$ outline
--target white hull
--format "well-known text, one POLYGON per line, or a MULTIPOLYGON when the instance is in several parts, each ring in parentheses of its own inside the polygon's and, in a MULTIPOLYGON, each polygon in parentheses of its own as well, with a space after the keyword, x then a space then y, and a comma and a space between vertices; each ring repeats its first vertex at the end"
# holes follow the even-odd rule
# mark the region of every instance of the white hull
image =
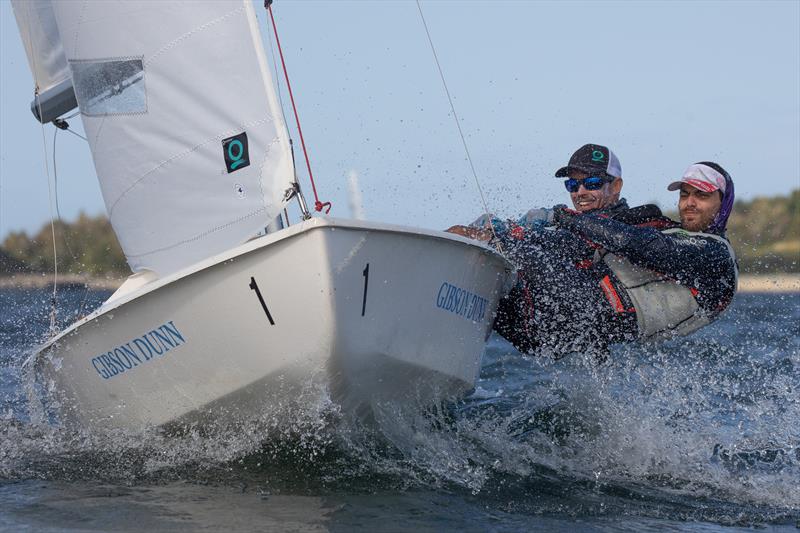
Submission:
POLYGON ((510 265, 493 251, 453 235, 377 224, 316 218, 249 243, 112 300, 59 335, 42 349, 35 363, 39 380, 56 395, 61 420, 99 429, 118 428, 137 431, 150 427, 236 420, 282 401, 311 384, 323 385, 344 409, 360 411, 377 401, 431 400, 462 395, 473 387, 498 300, 509 278, 510 265))

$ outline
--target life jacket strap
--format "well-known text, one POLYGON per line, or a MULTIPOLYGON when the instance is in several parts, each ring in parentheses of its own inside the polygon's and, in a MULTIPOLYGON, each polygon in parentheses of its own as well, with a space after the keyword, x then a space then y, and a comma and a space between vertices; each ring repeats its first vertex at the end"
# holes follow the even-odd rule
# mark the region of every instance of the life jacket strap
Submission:
POLYGON ((634 307, 626 308, 623 303, 611 280, 609 275, 605 275, 600 281, 599 284, 604 293, 604 294, 614 310, 618 313, 635 313, 636 311, 634 307))

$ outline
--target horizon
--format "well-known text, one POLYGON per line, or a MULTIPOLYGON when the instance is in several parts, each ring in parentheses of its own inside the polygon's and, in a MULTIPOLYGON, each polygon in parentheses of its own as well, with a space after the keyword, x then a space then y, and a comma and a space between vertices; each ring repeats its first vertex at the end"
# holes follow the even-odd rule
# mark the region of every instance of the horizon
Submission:
MULTIPOLYGON (((758 196, 754 196, 750 198, 736 198, 734 205, 747 204, 761 200, 771 200, 788 199, 794 194, 800 191, 800 187, 797 187, 787 192, 773 195, 758 196)), ((44 230, 49 229, 51 222, 49 219, 42 222, 40 226, 34 231, 28 231, 24 229, 16 230, 11 230, 2 237, 0 237, 0 249, 2 249, 3 243, 7 237, 14 233, 24 233, 27 237, 31 238, 44 230)), ((81 210, 70 219, 63 218, 59 219, 54 218, 52 222, 61 222, 67 224, 74 224, 82 216, 93 218, 102 216, 107 220, 106 212, 100 212, 93 214, 81 210)), ((677 204, 672 206, 664 206, 656 202, 655 205, 659 207, 665 215, 673 215, 677 214, 677 204)), ((792 228, 794 233, 800 236, 800 228, 792 228)), ((737 213, 734 209, 732 216, 737 213)))

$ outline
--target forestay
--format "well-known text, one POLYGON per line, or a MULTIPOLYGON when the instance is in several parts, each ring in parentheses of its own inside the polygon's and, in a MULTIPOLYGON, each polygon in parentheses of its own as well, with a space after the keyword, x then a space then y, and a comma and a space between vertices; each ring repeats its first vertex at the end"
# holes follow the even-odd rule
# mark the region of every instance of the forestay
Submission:
POLYGON ((110 220, 133 271, 151 270, 162 276, 244 242, 279 214, 293 175, 288 138, 264 54, 255 14, 250 0, 207 0, 200 2, 161 1, 157 2, 106 1, 54 2, 52 6, 110 220))

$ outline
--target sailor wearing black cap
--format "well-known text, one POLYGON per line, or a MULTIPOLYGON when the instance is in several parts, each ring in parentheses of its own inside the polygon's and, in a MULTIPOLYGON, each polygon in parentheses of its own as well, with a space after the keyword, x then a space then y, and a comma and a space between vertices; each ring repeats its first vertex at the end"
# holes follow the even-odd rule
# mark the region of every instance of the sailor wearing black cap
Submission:
MULTIPOLYGON (((616 155, 606 146, 595 144, 586 144, 573 153, 567 165, 557 170, 555 177, 566 177, 565 184, 575 210, 582 212, 601 210, 615 212, 629 208, 626 201, 620 198, 623 184, 621 164, 616 155)), ((525 226, 546 224, 552 221, 553 209, 535 208, 527 212, 517 223, 525 226)))
MULTIPOLYGON (((596 211, 611 215, 627 211, 629 207, 625 199, 620 197, 623 184, 621 164, 616 155, 606 146, 595 144, 586 144, 573 153, 567 165, 561 168, 555 173, 555 177, 568 177, 565 184, 575 210, 582 212, 596 211)), ((553 223, 554 208, 537 207, 530 210, 516 221, 502 220, 491 214, 484 214, 468 226, 453 226, 447 231, 482 240, 504 236, 510 231, 520 232, 520 227, 540 229, 553 223)))
MULTIPOLYGON (((519 283, 500 304, 494 328, 524 353, 547 346, 557 356, 573 351, 584 351, 596 348, 602 354, 609 343, 630 340, 635 337, 633 321, 612 316, 613 327, 606 327, 602 335, 593 333, 582 325, 596 318, 607 306, 598 288, 595 272, 588 270, 596 250, 587 240, 569 231, 559 230, 553 226, 554 208, 536 208, 529 211, 517 221, 503 221, 491 215, 481 217, 469 227, 453 226, 449 231, 480 240, 489 240, 518 266, 519 283), (531 320, 530 304, 534 302, 537 308, 535 321, 531 320), (578 309, 568 314, 563 311, 577 305, 578 309)), ((556 177, 567 177, 565 184, 575 209, 581 212, 594 212, 635 223, 652 212, 642 213, 641 208, 630 210, 626 201, 620 197, 623 182, 621 165, 618 158, 608 147, 597 144, 586 144, 573 153, 567 165, 556 171, 556 177)), ((651 206, 660 217, 660 212, 655 206, 651 206)))
POLYGON ((555 176, 568 178, 565 183, 567 189, 570 193, 575 209, 584 212, 607 207, 618 201, 622 186, 622 169, 619 160, 613 152, 605 146, 593 144, 586 144, 577 150, 571 157, 567 165, 556 171, 555 176))

